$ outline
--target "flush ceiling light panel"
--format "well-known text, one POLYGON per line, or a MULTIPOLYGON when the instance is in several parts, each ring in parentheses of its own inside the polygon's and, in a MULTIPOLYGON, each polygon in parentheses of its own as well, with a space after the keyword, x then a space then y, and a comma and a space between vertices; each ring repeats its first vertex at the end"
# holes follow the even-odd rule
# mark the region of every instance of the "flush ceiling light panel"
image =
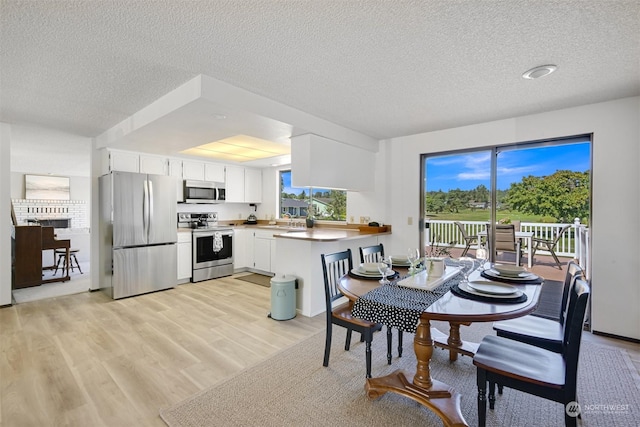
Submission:
POLYGON ((552 73, 557 70, 557 65, 544 65, 543 66, 539 66, 531 69, 523 73, 522 77, 526 79, 537 79, 548 75, 552 73))
POLYGON ((227 138, 188 149, 181 152, 183 154, 193 155, 231 161, 242 162, 256 160, 290 154, 290 146, 245 135, 238 135, 227 138))

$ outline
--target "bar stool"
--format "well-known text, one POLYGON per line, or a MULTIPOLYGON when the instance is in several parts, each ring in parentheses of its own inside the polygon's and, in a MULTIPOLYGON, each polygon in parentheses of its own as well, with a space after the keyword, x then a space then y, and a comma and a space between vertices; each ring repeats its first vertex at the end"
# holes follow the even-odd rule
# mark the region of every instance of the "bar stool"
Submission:
MULTIPOLYGON (((65 267, 68 270, 66 263, 66 249, 54 249, 54 258, 57 254, 58 258, 53 275, 57 275, 56 274, 61 262, 63 262, 62 269, 61 269, 64 274, 65 267)), ((75 262, 75 267, 77 267, 81 274, 83 274, 79 265, 76 255, 79 251, 79 249, 71 248, 69 251, 69 266, 72 272, 74 271, 74 260, 75 262)))

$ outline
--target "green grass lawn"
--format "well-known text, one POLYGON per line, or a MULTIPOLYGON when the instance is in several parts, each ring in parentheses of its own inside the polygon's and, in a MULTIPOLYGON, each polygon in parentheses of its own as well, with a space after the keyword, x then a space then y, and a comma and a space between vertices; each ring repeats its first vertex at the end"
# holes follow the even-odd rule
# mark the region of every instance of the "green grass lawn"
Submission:
MULTIPOLYGON (((484 210, 480 209, 472 210, 464 210, 457 213, 444 212, 439 214, 428 213, 429 218, 436 220, 448 220, 471 221, 490 221, 490 210, 484 210)), ((542 216, 538 215, 533 215, 525 214, 515 211, 503 210, 497 212, 497 220, 499 221, 504 218, 508 218, 511 220, 518 220, 524 222, 542 222, 542 216)))

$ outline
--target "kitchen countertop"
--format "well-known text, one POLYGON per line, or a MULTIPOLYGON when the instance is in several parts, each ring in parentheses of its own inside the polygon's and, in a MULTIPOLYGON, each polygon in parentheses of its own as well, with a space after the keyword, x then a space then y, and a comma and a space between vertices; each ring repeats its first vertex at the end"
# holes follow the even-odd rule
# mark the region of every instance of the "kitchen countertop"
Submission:
POLYGON ((297 231, 289 231, 274 235, 274 237, 279 238, 323 242, 339 241, 365 238, 375 235, 386 235, 392 233, 388 231, 377 233, 364 233, 358 230, 352 229, 313 228, 297 231))

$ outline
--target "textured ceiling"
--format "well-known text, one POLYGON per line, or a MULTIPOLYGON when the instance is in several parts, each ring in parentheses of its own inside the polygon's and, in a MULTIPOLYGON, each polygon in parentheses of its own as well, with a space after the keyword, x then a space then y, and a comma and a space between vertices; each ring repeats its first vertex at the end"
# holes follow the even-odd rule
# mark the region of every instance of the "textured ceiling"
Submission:
POLYGON ((94 138, 196 75, 204 74, 378 139, 399 136, 551 110, 640 94, 640 1, 604 0, 511 1, 355 0, 264 1, 92 0, 1 0, 0 5, 0 122, 34 124, 94 138), (559 65, 557 73, 532 82, 519 76, 531 67, 548 63, 559 65))

